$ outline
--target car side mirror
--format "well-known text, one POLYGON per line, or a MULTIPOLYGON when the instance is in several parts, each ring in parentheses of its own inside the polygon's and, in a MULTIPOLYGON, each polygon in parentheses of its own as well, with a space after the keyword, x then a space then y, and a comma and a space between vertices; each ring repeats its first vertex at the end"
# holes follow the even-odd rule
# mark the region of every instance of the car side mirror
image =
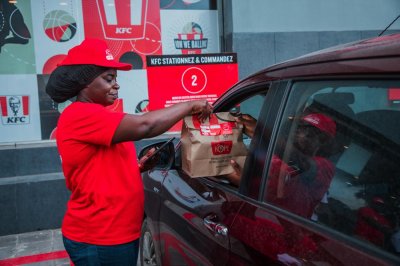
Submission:
POLYGON ((145 168, 149 169, 150 168, 153 170, 163 170, 170 169, 174 163, 175 153, 174 143, 173 144, 172 140, 169 141, 164 141, 151 144, 146 146, 142 149, 140 151, 138 156, 139 160, 145 155, 153 148, 157 151, 152 154, 154 154, 154 158, 153 161, 151 156, 144 164, 145 164, 145 168), (146 163, 153 164, 153 167, 146 167, 146 163))

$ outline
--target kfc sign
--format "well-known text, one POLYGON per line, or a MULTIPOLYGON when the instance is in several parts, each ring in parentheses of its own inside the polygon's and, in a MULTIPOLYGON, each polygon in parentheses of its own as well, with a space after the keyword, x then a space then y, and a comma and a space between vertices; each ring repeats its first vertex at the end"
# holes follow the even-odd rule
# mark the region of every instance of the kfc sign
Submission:
POLYGON ((213 155, 221 155, 230 154, 232 149, 232 145, 233 145, 232 141, 222 141, 218 142, 211 142, 212 151, 213 155))
POLYGON ((12 125, 29 124, 30 120, 29 111, 29 96, 17 96, 0 96, 0 103, 2 122, 3 125, 12 125))

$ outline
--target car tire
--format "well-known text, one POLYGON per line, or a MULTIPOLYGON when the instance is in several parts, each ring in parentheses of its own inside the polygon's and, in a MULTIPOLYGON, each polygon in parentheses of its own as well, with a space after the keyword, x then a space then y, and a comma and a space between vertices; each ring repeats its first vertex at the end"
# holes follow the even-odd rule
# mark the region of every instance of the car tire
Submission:
POLYGON ((140 265, 143 266, 150 266, 161 265, 159 259, 157 255, 155 244, 152 233, 151 232, 148 225, 148 222, 147 217, 143 222, 141 230, 140 245, 140 265))

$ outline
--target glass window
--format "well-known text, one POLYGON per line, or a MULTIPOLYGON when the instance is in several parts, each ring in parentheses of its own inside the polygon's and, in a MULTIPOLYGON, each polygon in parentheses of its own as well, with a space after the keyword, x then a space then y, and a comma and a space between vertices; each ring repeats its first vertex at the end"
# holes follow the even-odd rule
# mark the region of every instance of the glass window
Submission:
POLYGON ((264 200, 298 215, 330 227, 365 242, 394 253, 400 252, 399 208, 400 184, 400 169, 398 165, 400 158, 400 81, 384 81, 359 80, 355 81, 328 81, 298 82, 293 84, 280 125, 278 135, 269 167, 264 200))
MULTIPOLYGON (((234 107, 229 110, 231 113, 236 114, 244 114, 249 115, 255 119, 256 120, 258 120, 259 115, 265 99, 265 92, 263 92, 249 97, 244 100, 243 100, 234 107)), ((251 136, 244 134, 243 139, 245 140, 243 140, 247 147, 249 148, 251 140, 251 136)))

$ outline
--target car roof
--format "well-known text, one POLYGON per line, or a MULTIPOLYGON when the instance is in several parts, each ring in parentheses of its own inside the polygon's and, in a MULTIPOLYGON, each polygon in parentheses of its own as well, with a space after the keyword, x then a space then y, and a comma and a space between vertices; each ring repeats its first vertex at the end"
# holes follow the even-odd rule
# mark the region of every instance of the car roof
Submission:
POLYGON ((216 103, 220 102, 221 99, 233 94, 245 87, 264 82, 281 79, 287 79, 303 77, 313 77, 328 76, 359 75, 388 74, 400 74, 400 34, 393 34, 361 40, 328 48, 304 55, 297 58, 273 65, 257 72, 243 79, 237 83, 230 89, 224 93, 216 103))
POLYGON ((270 67, 263 71, 274 71, 279 69, 303 65, 320 63, 325 62, 329 62, 350 60, 383 57, 400 57, 400 34, 392 34, 353 42, 332 47, 314 52, 270 67))

